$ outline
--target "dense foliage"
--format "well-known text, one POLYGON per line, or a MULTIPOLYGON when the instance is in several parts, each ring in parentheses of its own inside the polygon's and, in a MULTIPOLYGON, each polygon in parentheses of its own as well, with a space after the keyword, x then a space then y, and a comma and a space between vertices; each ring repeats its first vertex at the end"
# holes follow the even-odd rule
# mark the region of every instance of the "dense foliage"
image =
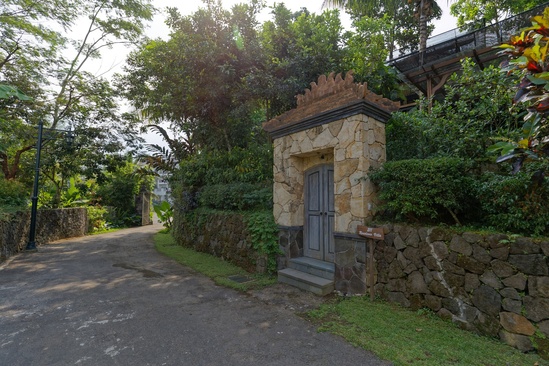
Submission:
POLYGON ((141 215, 136 206, 136 198, 141 192, 152 191, 153 180, 151 172, 139 168, 129 160, 125 165, 113 172, 108 174, 105 182, 98 187, 94 195, 94 201, 104 207, 109 207, 111 211, 109 219, 110 224, 115 227, 138 226, 141 222, 141 215))
MULTIPOLYGON (((494 150, 500 151, 502 156, 497 161, 512 161, 515 172, 521 169, 524 163, 549 160, 549 123, 547 117, 549 113, 549 59, 547 53, 549 45, 549 8, 545 8, 543 14, 533 17, 532 26, 522 31, 520 35, 513 36, 509 44, 499 46, 505 50, 501 52, 509 56, 509 61, 503 64, 503 70, 510 75, 521 77, 512 102, 527 108, 528 112, 524 118, 524 123, 518 139, 501 142, 494 146, 494 150)), ((536 180, 543 180, 545 169, 541 169, 536 172, 536 180)))
POLYGON ((387 154, 389 160, 451 156, 482 162, 491 159, 487 154, 489 148, 497 139, 508 139, 516 136, 516 127, 520 125, 520 119, 525 111, 519 108, 511 109, 512 105, 511 99, 513 92, 510 87, 513 81, 501 73, 498 68, 490 66, 481 70, 469 59, 463 59, 462 64, 462 72, 451 76, 445 88, 445 97, 441 100, 423 101, 422 108, 406 113, 394 113, 387 126, 387 154))
POLYGON ((451 3, 450 11, 453 16, 457 17, 457 25, 463 29, 470 30, 481 28, 493 24, 497 26, 498 22, 514 14, 529 10, 534 7, 545 3, 545 0, 456 0, 451 3))
POLYGON ((470 165, 466 162, 457 158, 436 158, 423 160, 415 159, 388 162, 381 168, 369 174, 369 178, 381 188, 379 198, 385 203, 379 208, 397 219, 415 222, 423 221, 434 222, 452 222, 460 224, 458 215, 467 211, 471 206, 471 199, 470 194, 473 183, 469 173, 470 165))
POLYGON ((547 203, 549 199, 549 181, 545 180, 541 183, 532 184, 531 173, 522 171, 514 175, 499 175, 492 173, 484 173, 477 182, 476 189, 472 191, 477 195, 483 217, 483 224, 501 231, 507 231, 529 235, 549 235, 549 207, 547 203))

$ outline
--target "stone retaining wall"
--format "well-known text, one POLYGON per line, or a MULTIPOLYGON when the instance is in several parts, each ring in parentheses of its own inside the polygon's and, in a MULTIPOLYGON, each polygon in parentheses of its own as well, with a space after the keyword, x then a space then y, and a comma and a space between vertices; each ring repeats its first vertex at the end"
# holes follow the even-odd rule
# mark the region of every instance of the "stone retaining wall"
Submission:
POLYGON ((181 216, 176 213, 174 218, 173 235, 177 243, 182 246, 192 248, 197 251, 208 253, 221 258, 243 268, 249 272, 265 273, 267 270, 267 260, 265 256, 258 253, 252 246, 252 241, 243 216, 237 213, 222 212, 216 213, 203 213, 196 211, 191 214, 181 216))
MULTIPOLYGON (((384 225, 385 240, 376 242, 375 251, 377 281, 375 288, 376 293, 385 299, 413 309, 428 308, 444 318, 450 319, 465 329, 500 338, 507 343, 523 351, 529 351, 536 348, 541 355, 547 357, 549 352, 549 240, 535 240, 523 237, 514 238, 501 234, 456 233, 442 228, 419 228, 397 225, 384 225)), ((356 263, 367 263, 362 247, 357 242, 356 263)), ((347 286, 340 280, 340 288, 353 289, 347 286)), ((345 268, 339 268, 340 273, 345 268)))
MULTIPOLYGON (((39 210, 37 214, 36 241, 38 245, 65 238, 82 236, 86 235, 88 229, 87 212, 85 208, 67 208, 65 209, 39 210)), ((14 254, 24 249, 29 240, 30 216, 30 212, 19 212, 14 214, 8 215, 0 219, 0 263, 14 254)))

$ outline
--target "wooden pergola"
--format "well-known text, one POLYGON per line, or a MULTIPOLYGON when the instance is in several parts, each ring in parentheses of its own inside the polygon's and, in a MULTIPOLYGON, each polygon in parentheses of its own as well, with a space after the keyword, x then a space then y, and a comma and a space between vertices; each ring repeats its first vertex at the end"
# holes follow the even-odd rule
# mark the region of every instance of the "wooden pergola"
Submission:
POLYGON ((400 78, 412 88, 416 94, 425 96, 430 99, 440 92, 451 74, 461 69, 461 60, 467 57, 471 58, 482 68, 490 62, 498 58, 498 49, 493 47, 509 40, 512 35, 516 34, 522 29, 530 25, 532 17, 543 12, 544 7, 549 6, 549 2, 532 9, 491 25, 469 32, 465 32, 455 29, 429 39, 427 48, 421 58, 418 51, 402 55, 388 61, 388 65, 396 69, 400 78))

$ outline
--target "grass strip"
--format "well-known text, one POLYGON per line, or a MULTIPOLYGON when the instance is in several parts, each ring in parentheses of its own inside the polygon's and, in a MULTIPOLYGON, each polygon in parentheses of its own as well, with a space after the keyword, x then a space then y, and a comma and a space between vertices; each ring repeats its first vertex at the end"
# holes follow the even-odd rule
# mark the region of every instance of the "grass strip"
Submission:
POLYGON ((246 291, 261 288, 276 283, 276 277, 260 274, 250 274, 243 269, 219 258, 206 253, 197 252, 192 249, 180 246, 176 244, 170 233, 158 232, 154 238, 155 246, 156 250, 181 264, 191 268, 213 279, 216 284, 232 288, 241 291, 246 291), (243 283, 239 283, 231 280, 227 277, 237 275, 251 277, 253 281, 243 283))
MULTIPOLYGON (((319 325, 319 330, 333 333, 341 336, 354 345, 375 353, 379 357, 393 362, 395 366, 446 366, 450 365, 477 366, 549 366, 549 362, 542 360, 537 354, 525 354, 495 339, 481 336, 458 328, 455 324, 441 319, 428 310, 422 310, 415 312, 381 301, 372 302, 366 297, 354 297, 350 298, 339 298, 324 304, 320 308, 307 313, 306 317, 319 325)), ((264 287, 276 283, 276 278, 264 275, 251 274, 239 267, 211 255, 176 245, 170 233, 162 233, 155 234, 155 246, 158 251, 181 263, 211 278, 218 284, 242 291, 264 287), (228 276, 241 275, 254 278, 254 282, 240 283, 229 280, 228 276)))
POLYGON ((428 310, 411 311, 392 304, 380 301, 371 302, 367 297, 353 297, 351 298, 341 298, 330 303, 324 304, 318 309, 307 313, 308 318, 320 324, 319 330, 336 334, 341 336, 354 345, 373 352, 381 358, 392 361, 395 366, 406 365, 437 366, 441 365, 494 366, 520 366, 549 365, 536 354, 525 354, 495 339, 478 335, 458 328, 455 324, 443 320, 428 310))

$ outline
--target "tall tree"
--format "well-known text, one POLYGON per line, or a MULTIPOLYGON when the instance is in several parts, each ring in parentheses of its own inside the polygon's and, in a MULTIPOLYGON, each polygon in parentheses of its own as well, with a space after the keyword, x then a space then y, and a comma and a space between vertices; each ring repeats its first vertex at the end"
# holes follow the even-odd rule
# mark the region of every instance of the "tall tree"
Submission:
MULTIPOLYGON (((323 0, 323 7, 340 7, 352 10, 361 14, 372 17, 386 17, 391 20, 393 25, 400 24, 396 21, 399 16, 401 17, 408 5, 412 5, 414 9, 414 17, 418 26, 418 41, 420 54, 420 58, 426 49, 427 39, 429 35, 429 23, 432 19, 441 17, 441 10, 435 0, 323 0)), ((388 49, 392 52, 394 45, 388 49)))
MULTIPOLYGON (((21 156, 34 147, 33 126, 42 119, 48 128, 65 128, 71 125, 76 129, 95 128, 108 128, 123 135, 128 129, 118 108, 110 108, 110 104, 115 102, 115 95, 111 92, 109 83, 100 77, 84 71, 84 67, 93 59, 101 57, 101 51, 117 44, 133 44, 143 35, 144 21, 151 20, 154 10, 147 0, 106 0, 76 1, 58 0, 43 2, 19 0, 7 0, 0 4, 0 33, 3 37, 0 43, 0 83, 14 86, 32 98, 32 102, 25 102, 15 97, 3 99, 0 104, 0 118, 3 126, 21 126, 17 128, 11 128, 12 134, 10 139, 0 146, 0 161, 5 178, 14 179, 19 175, 21 156), (66 34, 76 35, 75 39, 69 39, 66 34)), ((136 140, 130 137, 129 141, 136 140)))
POLYGON ((546 3, 546 0, 455 0, 450 7, 450 11, 453 16, 457 17, 457 25, 467 30, 477 29, 492 24, 497 24, 502 20, 508 17, 521 12, 526 11, 536 6, 546 3))
POLYGON ((250 136, 250 126, 259 124, 254 117, 258 108, 254 92, 248 86, 248 78, 262 72, 264 61, 258 39, 256 15, 262 8, 258 1, 234 6, 231 11, 223 9, 219 2, 205 1, 205 7, 188 16, 181 16, 175 8, 170 9, 167 23, 172 30, 169 41, 151 40, 129 56, 124 75, 117 76, 117 84, 130 102, 150 123, 169 121, 174 129, 184 134, 198 147, 230 150, 236 146, 246 146, 250 136))
POLYGON ((326 11, 321 14, 312 14, 303 8, 296 12, 292 12, 282 3, 273 5, 272 10, 273 19, 264 23, 261 32, 261 43, 266 55, 265 73, 254 78, 266 104, 267 118, 273 117, 295 107, 296 103, 295 95, 300 93, 322 74, 327 74, 333 71, 344 72, 343 28, 339 19, 338 11, 326 11))

